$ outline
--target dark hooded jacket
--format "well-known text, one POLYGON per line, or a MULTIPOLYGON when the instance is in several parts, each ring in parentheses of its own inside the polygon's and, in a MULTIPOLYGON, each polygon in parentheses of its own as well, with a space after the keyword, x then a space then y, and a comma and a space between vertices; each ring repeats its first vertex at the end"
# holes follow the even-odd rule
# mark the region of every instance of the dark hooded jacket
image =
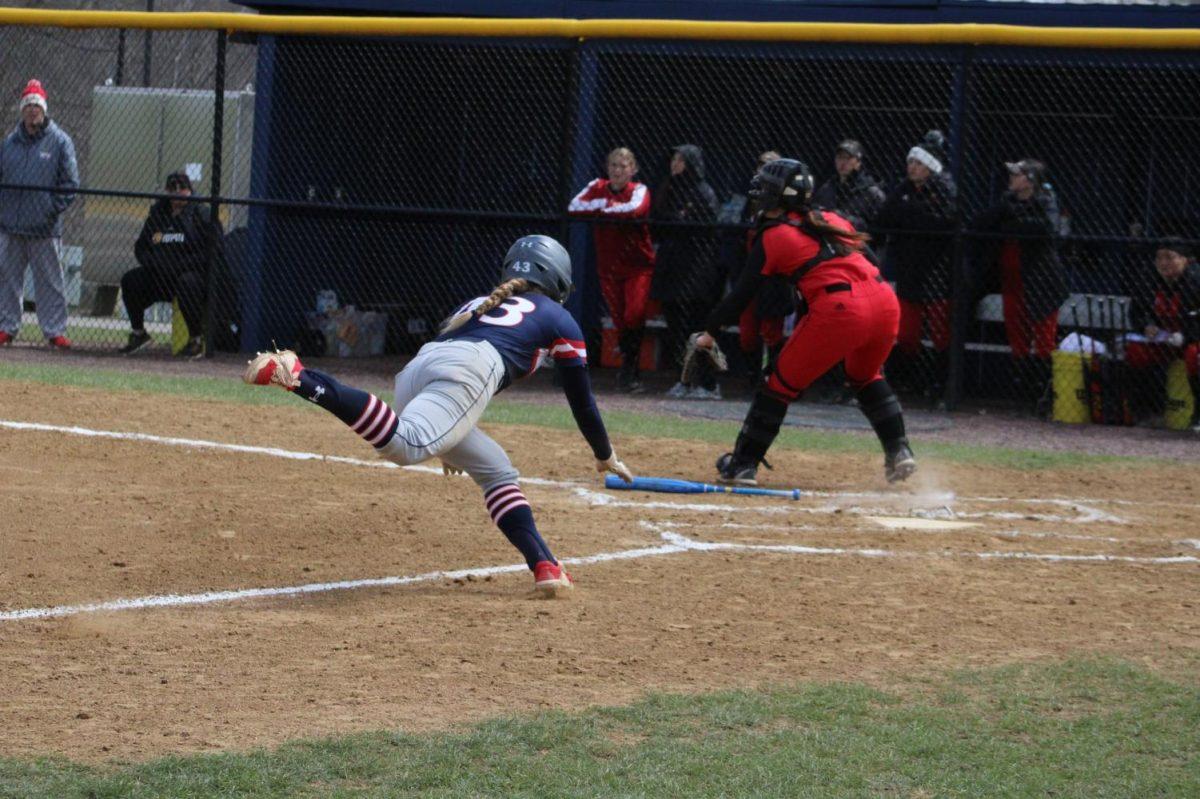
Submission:
POLYGON ((1168 282, 1155 272, 1153 278, 1130 288, 1131 302, 1129 317, 1131 326, 1135 332, 1140 333, 1148 326, 1153 325, 1163 330, 1182 333, 1187 343, 1200 342, 1200 264, 1192 261, 1175 281, 1168 282))
POLYGON ((209 259, 209 241, 215 234, 218 247, 220 242, 219 225, 210 224, 208 210, 196 203, 188 203, 178 216, 171 214, 170 199, 160 199, 153 204, 134 247, 135 257, 140 265, 167 275, 177 275, 190 271, 207 274, 209 259))
POLYGON ((919 188, 906 177, 889 193, 876 219, 877 228, 888 231, 886 258, 891 272, 895 278, 897 295, 903 300, 919 303, 948 298, 951 294, 953 239, 950 233, 955 230, 958 220, 957 188, 949 172, 934 174, 919 188))
MULTIPOLYGON (((715 302, 721 289, 722 276, 716 253, 716 236, 713 228, 675 228, 658 225, 651 228, 658 243, 651 296, 659 301, 672 302, 715 302)), ((680 175, 670 175, 653 195, 651 219, 660 222, 696 222, 711 226, 716 220, 718 201, 714 190, 706 181, 702 151, 696 145, 683 145, 675 150, 683 157, 687 167, 680 175)))
POLYGON ((1061 307, 1069 295, 1058 251, 1058 238, 1061 220, 1056 196, 1051 188, 1040 187, 1029 200, 1023 202, 1007 191, 996 204, 979 215, 972 226, 975 231, 1001 235, 978 240, 976 247, 975 264, 976 296, 1000 290, 1000 259, 1007 242, 1018 249, 1023 299, 1030 318, 1036 320, 1044 319, 1061 307))
POLYGON ((866 232, 874 222, 885 199, 884 192, 875 179, 859 169, 850 174, 844 182, 837 173, 815 190, 812 199, 812 206, 817 209, 834 211, 852 223, 856 230, 866 232))

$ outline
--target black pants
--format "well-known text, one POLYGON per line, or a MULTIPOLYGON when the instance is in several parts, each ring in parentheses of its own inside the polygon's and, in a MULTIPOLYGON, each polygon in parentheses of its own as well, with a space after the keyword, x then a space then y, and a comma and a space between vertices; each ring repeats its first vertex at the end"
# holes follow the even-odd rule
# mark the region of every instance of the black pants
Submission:
POLYGON ((124 274, 121 280, 122 297, 133 329, 138 330, 144 329, 144 312, 152 303, 161 301, 168 302, 177 298, 184 321, 187 325, 190 337, 196 337, 202 334, 205 287, 203 276, 199 272, 189 271, 175 274, 144 267, 137 267, 124 274))

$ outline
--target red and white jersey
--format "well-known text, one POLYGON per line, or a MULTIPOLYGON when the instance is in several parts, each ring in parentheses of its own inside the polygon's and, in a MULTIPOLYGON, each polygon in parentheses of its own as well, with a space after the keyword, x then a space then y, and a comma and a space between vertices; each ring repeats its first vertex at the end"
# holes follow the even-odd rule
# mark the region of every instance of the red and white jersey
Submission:
MULTIPOLYGON (((654 252, 647 226, 595 225, 593 231, 599 272, 619 276, 625 275, 633 271, 654 269, 654 252)), ((635 219, 648 217, 651 203, 649 188, 637 181, 630 181, 619 191, 613 190, 607 178, 596 178, 569 202, 568 211, 571 215, 635 219)))

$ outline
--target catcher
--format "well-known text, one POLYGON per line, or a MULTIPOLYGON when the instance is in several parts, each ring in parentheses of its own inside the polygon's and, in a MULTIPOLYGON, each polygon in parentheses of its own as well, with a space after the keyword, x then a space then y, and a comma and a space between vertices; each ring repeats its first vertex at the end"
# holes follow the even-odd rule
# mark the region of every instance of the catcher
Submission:
POLYGON ((746 268, 735 287, 710 314, 694 345, 700 349, 715 348, 715 332, 736 318, 767 275, 782 275, 793 286, 806 310, 783 349, 765 386, 754 396, 732 452, 717 459, 720 482, 755 486, 757 469, 777 435, 791 401, 795 400, 811 383, 839 362, 844 362, 847 381, 883 447, 887 482, 903 481, 917 469, 906 435, 902 409, 894 392, 880 373, 897 337, 899 314, 897 297, 865 254, 866 236, 837 214, 812 210, 813 177, 805 163, 791 159, 782 159, 766 164, 752 182, 749 196, 758 202, 763 212, 746 268))

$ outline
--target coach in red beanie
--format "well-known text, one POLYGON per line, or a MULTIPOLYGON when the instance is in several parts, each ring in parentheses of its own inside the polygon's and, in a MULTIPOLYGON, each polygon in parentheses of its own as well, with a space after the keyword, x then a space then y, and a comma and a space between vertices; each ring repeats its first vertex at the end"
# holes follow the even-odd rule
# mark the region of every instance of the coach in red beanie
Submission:
POLYGON ((69 135, 48 117, 48 94, 38 79, 30 79, 19 94, 20 122, 0 144, 0 182, 39 188, 33 189, 0 189, 0 346, 8 345, 15 339, 21 323, 22 292, 26 267, 32 271, 38 320, 48 345, 56 349, 67 349, 72 345, 66 336, 67 312, 61 256, 62 215, 73 201, 79 178, 74 145, 69 135))

